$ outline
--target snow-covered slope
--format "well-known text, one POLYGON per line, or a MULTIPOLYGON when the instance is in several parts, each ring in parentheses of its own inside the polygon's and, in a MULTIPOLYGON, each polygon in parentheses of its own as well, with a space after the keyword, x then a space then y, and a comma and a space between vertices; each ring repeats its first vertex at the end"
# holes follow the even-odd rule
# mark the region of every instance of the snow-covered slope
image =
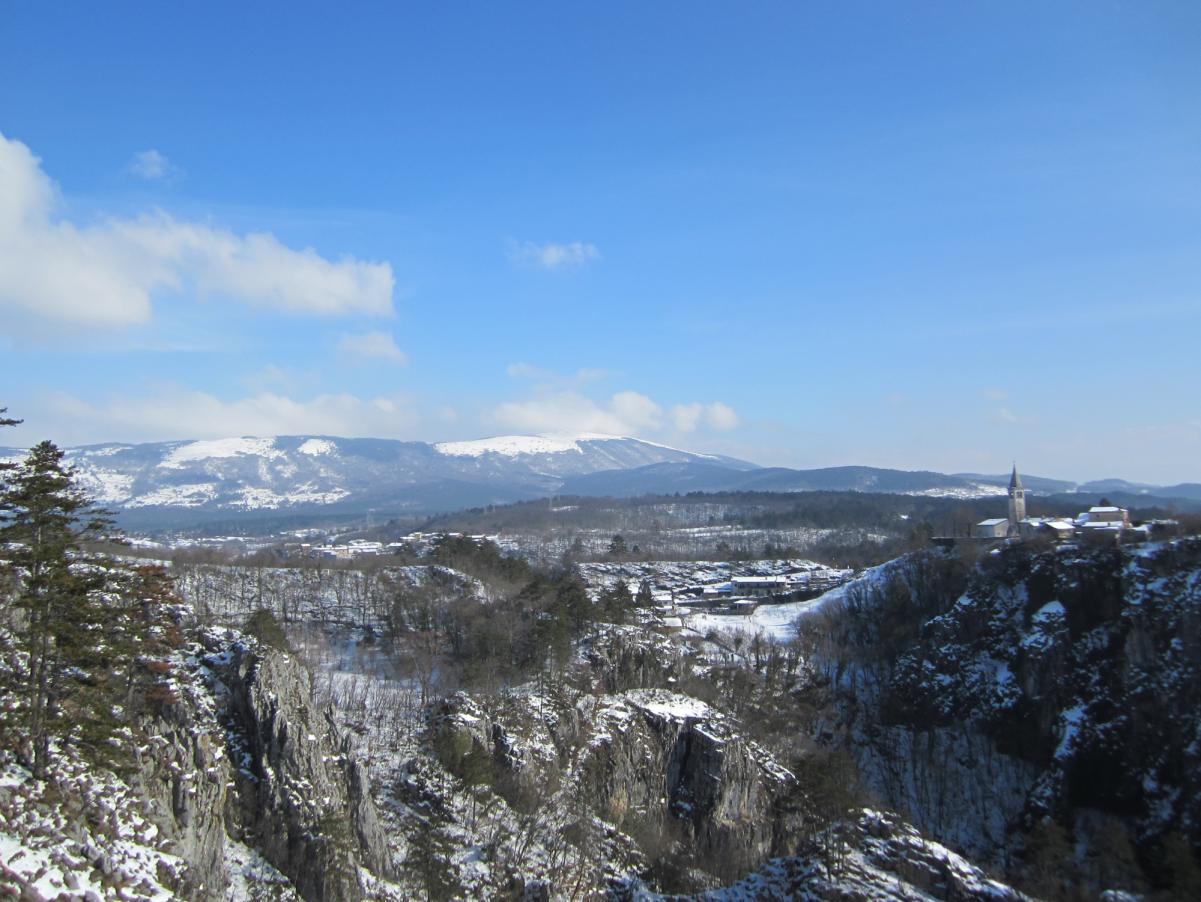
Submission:
MULTIPOLYGON (((703 462, 710 466, 749 469, 754 465, 731 459, 689 452, 628 437, 585 435, 508 436, 472 441, 435 444, 322 436, 237 437, 210 440, 85 446, 66 450, 69 463, 76 468, 83 487, 102 504, 144 520, 157 513, 193 516, 277 511, 402 512, 427 513, 538 497, 558 492, 566 478, 589 473, 642 467, 650 464, 703 462)), ((22 451, 0 448, 0 458, 20 459, 22 451)))

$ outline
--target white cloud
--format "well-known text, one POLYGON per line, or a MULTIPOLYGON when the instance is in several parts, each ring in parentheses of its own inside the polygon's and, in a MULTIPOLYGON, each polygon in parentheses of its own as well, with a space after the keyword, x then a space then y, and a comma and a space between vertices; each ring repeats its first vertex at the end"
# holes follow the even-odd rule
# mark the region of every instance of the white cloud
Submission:
POLYGON ((273 392, 262 392, 243 398, 227 401, 201 391, 171 388, 150 396, 109 398, 105 403, 93 404, 68 394, 55 394, 47 400, 44 418, 63 424, 55 433, 62 442, 141 441, 198 438, 216 438, 241 435, 325 434, 352 437, 410 437, 420 418, 409 399, 395 396, 364 399, 348 393, 322 393, 307 399, 296 399, 273 392))
POLYGON ((614 374, 608 370, 600 368, 579 368, 574 375, 574 381, 580 385, 598 381, 602 381, 611 377, 614 374))
POLYGON ((606 369, 591 367, 580 368, 573 374, 567 375, 520 361, 508 364, 505 371, 509 377, 517 379, 527 379, 547 385, 557 385, 562 387, 579 386, 609 378, 614 374, 606 369))
POLYGON ((699 403, 677 405, 672 408, 671 415, 676 429, 686 433, 696 431, 704 407, 699 403))
POLYGON ((633 391, 618 392, 607 400, 599 402, 574 391, 557 391, 526 400, 506 402, 493 410, 488 419, 491 424, 509 431, 535 433, 552 432, 575 433, 588 432, 640 436, 694 432, 701 427, 715 431, 726 431, 738 427, 740 419, 734 410, 723 402, 678 404, 665 414, 663 407, 647 396, 633 391))
POLYGON ((178 221, 161 211, 131 219, 105 219, 85 226, 53 218, 57 191, 28 146, 0 135, 0 313, 86 326, 129 326, 151 320, 154 297, 165 292, 224 296, 244 302, 300 314, 391 314, 394 277, 390 264, 366 262, 347 257, 332 263, 310 248, 295 251, 265 232, 242 235, 211 226, 178 221))
POLYGON ((679 432, 686 433, 694 432, 702 425, 713 431, 729 431, 738 427, 741 421, 736 412, 729 406, 719 401, 706 404, 698 402, 675 405, 671 410, 672 423, 679 432))
POLYGON ((733 408, 720 401, 715 401, 706 406, 705 413, 705 422, 708 427, 716 431, 729 431, 735 429, 741 425, 741 419, 733 408))
POLYGON ((156 149, 150 149, 134 153, 127 167, 128 172, 149 181, 160 181, 165 180, 177 174, 179 170, 168 158, 156 149))
POLYGON ((523 433, 559 432, 568 433, 590 432, 619 435, 636 434, 641 430, 658 427, 661 411, 658 405, 644 396, 632 391, 619 393, 605 403, 598 403, 576 392, 562 391, 523 401, 506 402, 497 407, 489 417, 490 422, 508 431, 523 433))
POLYGON ((557 378, 553 372, 540 368, 528 363, 519 361, 509 364, 506 368, 507 375, 512 378, 530 379, 548 381, 557 378))
POLYGON ((599 250, 594 244, 582 242, 572 242, 564 244, 550 242, 541 244, 527 241, 516 244, 512 248, 510 257, 513 262, 522 265, 531 265, 553 270, 565 267, 577 267, 596 260, 601 256, 599 250))
POLYGON ((371 331, 366 333, 352 334, 345 334, 339 339, 337 347, 340 352, 355 357, 377 359, 403 365, 407 363, 407 356, 396 344, 392 335, 383 331, 371 331))

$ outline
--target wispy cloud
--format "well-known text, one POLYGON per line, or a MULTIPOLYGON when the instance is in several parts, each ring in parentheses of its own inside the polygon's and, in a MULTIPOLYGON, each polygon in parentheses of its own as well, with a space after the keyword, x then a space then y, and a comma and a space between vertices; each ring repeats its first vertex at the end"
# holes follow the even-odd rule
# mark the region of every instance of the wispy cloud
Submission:
POLYGON ((662 408, 651 399, 634 391, 618 392, 607 401, 599 403, 574 391, 561 391, 527 400, 506 402, 494 409, 488 420, 507 431, 539 433, 545 432, 586 433, 598 433, 618 435, 634 435, 659 428, 662 418, 662 408))
POLYGON ((728 405, 717 401, 706 404, 695 402, 688 404, 675 405, 671 411, 672 422, 677 430, 684 433, 692 433, 702 426, 714 431, 730 431, 741 425, 741 417, 728 405))
POLYGON ((510 260, 518 265, 535 266, 549 270, 578 267, 601 258, 599 250, 594 244, 584 242, 556 243, 539 243, 527 241, 513 244, 510 253, 510 260))
POLYGON ((342 335, 338 341, 337 348, 341 353, 358 358, 365 358, 384 361, 399 365, 405 365, 408 359, 406 354, 397 346, 393 337, 390 333, 382 331, 372 331, 364 333, 342 335))
POLYGON ((606 369, 594 367, 583 367, 570 374, 564 374, 522 361, 511 363, 506 367, 506 373, 510 378, 529 380, 546 385, 573 386, 580 386, 610 378, 615 373, 606 369))
POLYGON ((533 365, 525 362, 518 361, 510 364, 506 367, 506 374, 511 378, 549 381, 558 378, 554 372, 533 365))
POLYGON ((150 181, 165 181, 180 175, 180 170, 165 155, 155 149, 148 149, 134 154, 127 166, 127 171, 140 178, 150 181))
POLYGON ((66 392, 49 396, 40 417, 55 427, 55 434, 67 441, 141 441, 198 438, 215 438, 239 435, 326 434, 352 437, 411 437, 421 418, 411 399, 400 396, 359 397, 349 393, 325 393, 302 399, 267 391, 227 401, 206 392, 170 387, 151 395, 111 397, 100 403, 88 402, 66 392))
POLYGON ((395 280, 390 264, 366 262, 346 257, 334 263, 310 248, 295 250, 265 232, 242 235, 207 225, 179 221, 160 211, 133 219, 104 219, 86 226, 54 218, 57 190, 28 146, 0 135, 0 278, 0 315, 84 326, 127 326, 150 321, 156 296, 168 294, 214 295, 297 314, 337 315, 350 313, 390 315, 395 280))
POLYGON ((721 402, 678 404, 668 410, 646 395, 629 390, 616 393, 606 400, 595 400, 573 390, 550 391, 530 399, 507 402, 496 407, 486 419, 491 425, 517 432, 586 432, 647 437, 651 435, 692 433, 702 429, 712 431, 728 431, 740 425, 741 419, 731 407, 721 402))

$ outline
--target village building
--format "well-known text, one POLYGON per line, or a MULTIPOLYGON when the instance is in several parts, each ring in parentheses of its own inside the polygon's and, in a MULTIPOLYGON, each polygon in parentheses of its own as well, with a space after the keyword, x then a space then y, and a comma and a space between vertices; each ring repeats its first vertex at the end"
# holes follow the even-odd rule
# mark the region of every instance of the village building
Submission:
POLYGON ((1076 533, 1076 527, 1071 521, 1060 519, 1049 519, 1041 521, 1041 527, 1044 531, 1048 531, 1056 538, 1062 540, 1070 539, 1074 537, 1076 533))
POLYGON ((733 594, 746 597, 771 595, 790 591, 788 576, 779 576, 758 576, 736 577, 731 580, 731 590, 733 594))
POLYGON ((1022 524, 1026 519, 1026 500, 1027 492, 1020 479, 1015 462, 1008 488, 1008 517, 987 519, 976 524, 974 535, 978 538, 1001 538, 1021 536, 1022 532, 1022 524))
POLYGON ((1027 491, 1023 485, 1015 463, 1008 488, 1008 516, 1004 518, 989 518, 974 525, 973 534, 975 538, 989 540, 1015 538, 1029 539, 1048 536, 1061 541, 1080 537, 1093 541, 1123 541, 1144 539, 1150 531, 1132 528, 1128 510, 1112 505, 1095 506, 1079 514, 1075 519, 1028 517, 1026 510, 1027 491))
POLYGON ((1080 514, 1077 519, 1077 524, 1102 524, 1113 526, 1129 527, 1130 523, 1128 510, 1113 506, 1095 506, 1080 514))
POLYGON ((990 518, 976 524, 975 529, 975 536, 978 538, 1004 538, 1008 536, 1010 531, 1010 521, 1006 518, 990 518))

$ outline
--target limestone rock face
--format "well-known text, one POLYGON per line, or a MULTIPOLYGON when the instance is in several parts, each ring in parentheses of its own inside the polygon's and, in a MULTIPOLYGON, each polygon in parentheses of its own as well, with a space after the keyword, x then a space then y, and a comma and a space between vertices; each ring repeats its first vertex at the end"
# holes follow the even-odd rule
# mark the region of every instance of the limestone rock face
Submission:
POLYGON ((632 818, 681 830, 701 857, 728 862, 733 869, 754 865, 770 855, 787 852, 774 839, 788 831, 780 831, 774 801, 782 795, 794 778, 762 749, 740 735, 737 725, 697 699, 662 690, 635 690, 605 699, 584 765, 586 779, 590 781, 600 810, 617 824, 632 818))
POLYGON ((369 776, 334 723, 331 711, 320 711, 312 704, 309 675, 293 658, 281 652, 257 647, 227 633, 208 636, 193 660, 195 681, 143 722, 149 745, 140 755, 136 780, 161 833, 171 840, 171 851, 187 863, 188 885, 178 888, 182 898, 209 900, 226 899, 231 880, 227 859, 230 840, 256 850, 289 880, 303 899, 319 902, 361 899, 359 866, 385 878, 392 875, 389 851, 370 793, 369 776))
POLYGON ((780 899, 843 902, 909 902, 916 899, 938 899, 953 902, 1031 902, 1031 898, 992 878, 952 850, 925 837, 894 814, 864 808, 840 830, 840 838, 845 844, 843 857, 830 869, 809 856, 777 858, 726 890, 713 894, 718 898, 780 899))
POLYGON ((150 810, 156 814, 160 831, 173 839, 173 852, 189 863, 190 886, 185 889, 197 898, 223 899, 227 879, 225 863, 225 810, 228 799, 227 789, 232 773, 226 753, 224 739, 216 722, 193 704, 179 703, 164 707, 145 724, 151 748, 140 757, 138 779, 140 787, 151 803, 150 810))
POLYGON ((367 789, 367 778, 360 764, 352 759, 329 711, 317 712, 310 703, 311 689, 307 672, 292 658, 275 650, 256 651, 238 644, 228 664, 219 673, 228 688, 228 722, 232 743, 244 742, 244 757, 236 773, 237 794, 230 814, 248 843, 259 850, 275 867, 288 876, 305 899, 355 900, 362 897, 357 875, 359 863, 383 876, 390 872, 385 840, 367 789))
POLYGON ((585 661, 607 692, 619 692, 634 688, 660 687, 669 688, 684 676, 687 664, 679 644, 640 627, 607 625, 589 639, 584 656, 585 661))
MULTIPOLYGON (((867 782, 890 807, 906 811, 920 830, 967 851, 977 860, 998 862, 1018 836, 1045 817, 1074 821, 1078 836, 1092 837, 1092 821, 1108 825, 1120 820, 1131 836, 1152 839, 1177 830, 1196 846, 1201 844, 1201 718, 1195 701, 1201 694, 1201 540, 1182 539, 1130 549, 1009 548, 982 561, 970 574, 966 590, 942 612, 919 623, 916 638, 893 659, 859 652, 860 659, 875 661, 874 680, 861 679, 843 709, 856 712, 847 733, 867 782)), ((913 597, 920 602, 924 587, 918 580, 913 597)))
POLYGON ((777 803, 795 779, 764 750, 741 735, 736 723, 699 700, 663 689, 639 689, 607 695, 542 696, 512 695, 499 710, 488 711, 462 692, 438 703, 430 712, 431 737, 441 759, 453 773, 462 770, 469 756, 486 754, 512 784, 535 787, 566 781, 577 787, 578 798, 599 817, 635 837, 643 847, 682 841, 703 861, 721 864, 731 874, 753 867, 771 855, 792 851, 782 838, 796 833, 784 827, 777 803))

